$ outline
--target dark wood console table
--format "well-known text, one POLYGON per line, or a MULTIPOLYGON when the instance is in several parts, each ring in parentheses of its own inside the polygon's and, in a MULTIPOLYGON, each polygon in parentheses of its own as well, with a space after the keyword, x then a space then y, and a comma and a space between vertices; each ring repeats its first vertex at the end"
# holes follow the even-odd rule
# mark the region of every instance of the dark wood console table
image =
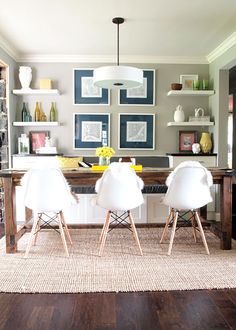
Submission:
MULTIPOLYGON (((213 176, 214 184, 220 184, 220 197, 221 201, 220 206, 220 210, 221 220, 218 227, 218 234, 220 238, 220 245, 221 249, 231 249, 232 229, 232 185, 236 180, 235 171, 229 171, 217 168, 208 169, 210 170, 213 176)), ((22 228, 20 232, 17 232, 15 200, 15 187, 20 184, 20 178, 24 175, 25 171, 4 170, 0 172, 0 176, 3 182, 5 198, 5 223, 6 245, 6 253, 15 253, 17 250, 17 241, 27 229, 22 228)), ((63 171, 64 174, 69 183, 73 186, 94 186, 96 181, 103 174, 100 172, 94 172, 90 169, 79 169, 77 170, 63 171)), ((143 171, 137 174, 143 179, 145 185, 164 185, 167 177, 171 171, 170 169, 144 168, 143 171)))

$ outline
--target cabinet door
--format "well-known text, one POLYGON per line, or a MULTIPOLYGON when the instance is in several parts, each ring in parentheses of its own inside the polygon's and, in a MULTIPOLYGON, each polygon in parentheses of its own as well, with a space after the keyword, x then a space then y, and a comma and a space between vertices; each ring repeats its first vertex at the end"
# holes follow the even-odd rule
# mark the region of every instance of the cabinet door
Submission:
MULTIPOLYGON (((103 224, 106 216, 107 210, 104 209, 98 206, 92 206, 91 203, 91 198, 96 195, 86 195, 87 197, 87 223, 93 224, 98 223, 103 224)), ((135 224, 136 223, 146 223, 147 219, 146 214, 146 196, 144 196, 144 204, 143 204, 136 208, 132 210, 131 209, 135 224)))
POLYGON ((161 201, 165 194, 151 194, 147 195, 147 222, 150 223, 165 223, 167 219, 169 212, 169 207, 163 204, 162 203, 161 201))

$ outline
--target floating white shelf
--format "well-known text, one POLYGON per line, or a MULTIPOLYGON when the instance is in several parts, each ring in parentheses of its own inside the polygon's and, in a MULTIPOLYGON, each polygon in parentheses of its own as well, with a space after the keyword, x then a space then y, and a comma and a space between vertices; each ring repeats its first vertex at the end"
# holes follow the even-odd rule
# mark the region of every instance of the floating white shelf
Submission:
POLYGON ((168 121, 167 126, 213 126, 214 124, 214 122, 197 121, 192 121, 194 122, 169 122, 168 121))
POLYGON ((213 90, 170 90, 167 94, 167 96, 181 96, 185 95, 194 96, 209 96, 214 94, 216 92, 213 90))
POLYGON ((13 94, 18 95, 57 95, 59 94, 59 90, 57 89, 34 89, 28 88, 30 89, 15 89, 13 90, 13 94))
POLYGON ((58 126, 61 124, 58 122, 13 122, 13 126, 58 126))

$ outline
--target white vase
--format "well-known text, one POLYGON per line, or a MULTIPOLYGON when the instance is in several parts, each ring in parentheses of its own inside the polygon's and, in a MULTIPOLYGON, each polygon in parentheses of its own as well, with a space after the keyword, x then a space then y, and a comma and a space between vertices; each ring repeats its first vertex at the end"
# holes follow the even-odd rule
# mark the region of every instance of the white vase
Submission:
POLYGON ((30 88, 30 84, 32 79, 32 71, 31 67, 24 66, 20 66, 19 69, 19 78, 21 85, 23 89, 27 89, 30 88))
POLYGON ((174 121, 177 122, 184 122, 185 118, 184 111, 182 110, 182 106, 180 105, 179 104, 176 108, 174 115, 174 121))

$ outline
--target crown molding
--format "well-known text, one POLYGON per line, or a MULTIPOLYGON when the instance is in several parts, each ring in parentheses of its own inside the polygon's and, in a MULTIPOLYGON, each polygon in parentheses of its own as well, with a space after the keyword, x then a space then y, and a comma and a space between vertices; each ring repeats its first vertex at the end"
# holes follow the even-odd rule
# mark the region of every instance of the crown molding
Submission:
MULTIPOLYGON (((68 63, 110 63, 115 64, 116 59, 116 55, 108 56, 102 56, 94 55, 96 56, 86 55, 81 56, 79 55, 56 55, 45 54, 41 55, 23 55, 17 58, 17 62, 52 62, 57 63, 61 62, 68 63)), ((180 57, 164 56, 121 56, 121 62, 124 63, 157 63, 180 64, 208 64, 207 58, 203 57, 184 57, 178 56, 180 57)))
POLYGON ((16 49, 0 35, 0 46, 4 52, 5 51, 12 59, 14 59, 16 62, 19 55, 16 49))
MULTIPOLYGON (((11 57, 17 62, 40 62, 69 63, 109 63, 115 64, 116 59, 115 55, 106 56, 90 55, 73 55, 39 54, 31 55, 33 54, 19 54, 15 48, 0 35, 0 47, 11 57)), ((126 63, 154 64, 158 63, 169 64, 207 64, 211 63, 233 46, 236 44, 236 31, 235 31, 217 47, 205 57, 205 56, 196 57, 178 56, 177 57, 171 56, 121 56, 121 62, 126 63)))
POLYGON ((206 56, 208 63, 212 63, 215 60, 220 56, 222 55, 229 49, 236 44, 236 31, 235 31, 227 38, 217 47, 210 53, 206 56))

